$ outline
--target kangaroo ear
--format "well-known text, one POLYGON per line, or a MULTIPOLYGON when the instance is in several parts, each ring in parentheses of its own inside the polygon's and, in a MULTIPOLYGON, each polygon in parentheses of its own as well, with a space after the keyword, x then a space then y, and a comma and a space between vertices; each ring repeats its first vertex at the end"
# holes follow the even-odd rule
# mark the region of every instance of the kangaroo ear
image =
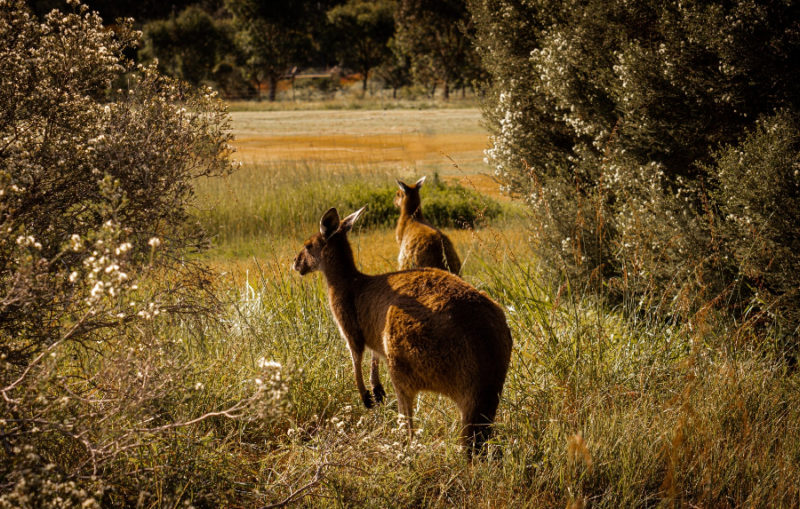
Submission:
POLYGON ((326 239, 338 229, 340 224, 339 214, 335 208, 331 208, 324 213, 320 221, 320 232, 326 239))
POLYGON ((406 184, 399 180, 396 180, 397 183, 401 191, 405 192, 403 193, 408 193, 408 192, 410 188, 406 184))
POLYGON ((415 184, 415 188, 419 189, 420 188, 421 188, 426 179, 426 176, 422 176, 415 184))
POLYGON ((355 222, 360 216, 366 208, 365 206, 351 214, 342 220, 340 228, 341 231, 346 232, 350 230, 355 222))

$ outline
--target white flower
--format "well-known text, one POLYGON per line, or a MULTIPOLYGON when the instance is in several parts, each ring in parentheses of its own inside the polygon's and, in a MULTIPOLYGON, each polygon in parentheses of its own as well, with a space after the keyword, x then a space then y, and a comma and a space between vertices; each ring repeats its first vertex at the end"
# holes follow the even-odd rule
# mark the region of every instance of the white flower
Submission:
POLYGON ((131 249, 132 248, 132 244, 130 242, 126 242, 122 244, 114 251, 118 255, 125 253, 131 249))
POLYGON ((151 247, 155 248, 159 246, 161 243, 160 239, 157 237, 153 237, 149 239, 148 243, 151 247))
POLYGON ((103 292, 103 286, 104 286, 102 282, 98 281, 94 286, 91 291, 91 295, 94 299, 95 298, 99 297, 103 292))
POLYGON ((271 360, 267 360, 263 357, 258 360, 258 366, 263 369, 268 368, 274 368, 279 369, 282 367, 280 363, 271 360))
POLYGON ((42 246, 38 243, 33 236, 27 235, 29 236, 18 236, 16 240, 17 244, 25 247, 32 246, 39 248, 42 246))

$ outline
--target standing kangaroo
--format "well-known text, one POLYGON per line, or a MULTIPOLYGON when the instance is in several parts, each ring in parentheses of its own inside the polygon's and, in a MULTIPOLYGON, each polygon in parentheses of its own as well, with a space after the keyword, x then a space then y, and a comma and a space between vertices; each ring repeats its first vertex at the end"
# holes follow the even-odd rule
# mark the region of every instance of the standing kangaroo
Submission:
MULTIPOLYGON (((480 450, 490 433, 509 364, 512 340, 503 311, 493 300, 458 277, 438 269, 418 269, 371 276, 361 273, 356 267, 347 234, 364 209, 359 210, 340 221, 337 211, 332 208, 321 217, 319 232, 308 239, 294 261, 293 269, 303 275, 316 270, 323 271, 328 287, 329 304, 338 327, 351 352, 356 384, 365 406, 371 408, 373 400, 363 381, 361 364, 365 347, 384 359, 398 400, 398 411, 408 419, 409 434, 413 433, 412 418, 415 398, 419 391, 430 391, 446 395, 455 401, 462 414, 462 441, 469 455, 480 450)), ((372 379, 374 397, 380 402, 385 392, 375 375, 372 379)))
POLYGON ((421 208, 420 190, 426 178, 422 177, 411 187, 401 181, 397 181, 399 187, 394 202, 401 211, 396 230, 396 238, 400 246, 398 260, 400 269, 431 267, 447 270, 455 274, 459 274, 461 267, 461 263, 453 244, 447 236, 427 222, 423 216, 421 208))

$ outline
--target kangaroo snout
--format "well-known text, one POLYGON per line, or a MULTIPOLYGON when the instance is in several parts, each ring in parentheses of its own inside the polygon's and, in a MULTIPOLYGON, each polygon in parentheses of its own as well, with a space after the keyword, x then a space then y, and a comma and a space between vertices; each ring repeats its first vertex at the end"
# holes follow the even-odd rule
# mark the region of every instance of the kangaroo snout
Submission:
POLYGON ((291 265, 291 269, 298 272, 302 275, 304 275, 300 262, 299 255, 294 258, 294 259, 291 265))

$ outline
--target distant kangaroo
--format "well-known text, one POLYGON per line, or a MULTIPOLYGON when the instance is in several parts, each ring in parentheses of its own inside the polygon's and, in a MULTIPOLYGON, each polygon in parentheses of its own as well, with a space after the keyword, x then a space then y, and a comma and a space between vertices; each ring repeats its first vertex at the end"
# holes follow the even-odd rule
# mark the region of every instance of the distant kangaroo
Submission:
POLYGON ((412 187, 398 180, 399 189, 394 200, 395 205, 400 208, 400 216, 396 230, 396 238, 400 246, 398 261, 400 270, 425 267, 432 267, 447 270, 455 274, 459 274, 461 267, 461 261, 450 239, 443 233, 428 223, 422 214, 420 194, 420 190, 426 178, 422 177, 412 187))
MULTIPOLYGON (((421 391, 430 391, 446 395, 455 401, 462 414, 462 441, 469 455, 479 451, 490 434, 509 364, 512 340, 503 311, 493 300, 458 277, 438 269, 418 269, 371 276, 361 273, 356 267, 347 234, 364 209, 359 210, 340 221, 337 211, 332 208, 321 217, 319 232, 308 239, 294 261, 293 268, 302 275, 321 269, 327 282, 330 307, 339 329, 351 352, 356 384, 365 406, 371 408, 373 400, 363 381, 361 364, 365 347, 385 360, 397 396, 399 413, 408 418, 409 434, 413 433, 412 417, 416 395, 421 391)), ((385 391, 375 376, 372 380, 375 398, 380 401, 385 391)))

